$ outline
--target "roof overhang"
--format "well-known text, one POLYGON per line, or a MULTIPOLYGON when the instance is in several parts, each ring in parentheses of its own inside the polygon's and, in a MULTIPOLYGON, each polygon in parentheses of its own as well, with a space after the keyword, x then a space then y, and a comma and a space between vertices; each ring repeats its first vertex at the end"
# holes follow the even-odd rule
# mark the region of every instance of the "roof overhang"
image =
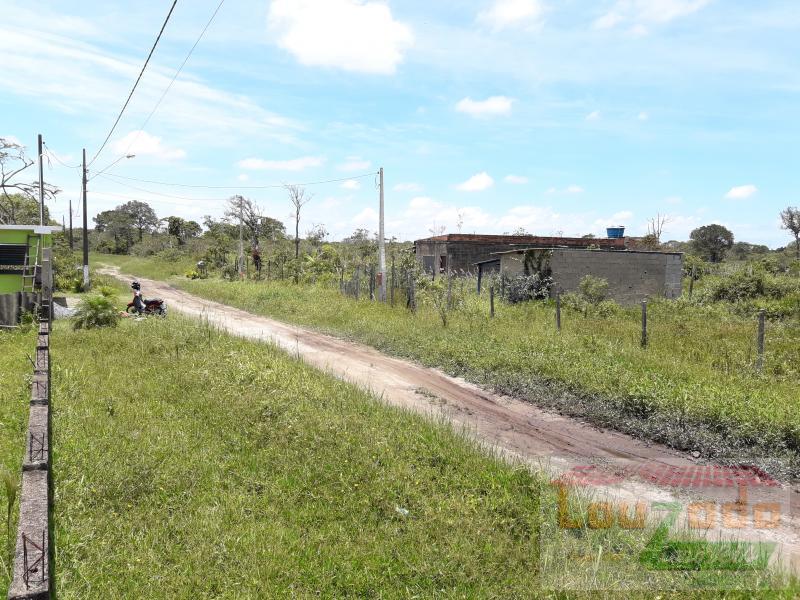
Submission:
POLYGON ((0 225, 0 231, 8 230, 9 231, 31 231, 35 234, 50 234, 64 230, 61 226, 51 226, 29 225, 0 225))

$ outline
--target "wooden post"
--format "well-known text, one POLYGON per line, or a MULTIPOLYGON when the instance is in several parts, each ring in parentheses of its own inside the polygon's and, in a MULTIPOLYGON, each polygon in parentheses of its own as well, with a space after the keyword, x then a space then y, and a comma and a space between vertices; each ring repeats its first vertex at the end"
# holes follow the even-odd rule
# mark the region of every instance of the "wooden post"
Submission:
POLYGON ((560 297, 560 293, 557 289, 555 298, 556 308, 556 323, 557 331, 561 332, 561 308, 560 297))
POLYGON ((396 283, 396 278, 395 259, 393 255, 392 259, 391 272, 390 299, 390 303, 393 308, 395 301, 394 299, 396 283))
POLYGON ((641 344, 642 348, 646 348, 648 344, 647 323, 647 301, 643 300, 641 304, 642 318, 641 344))
POLYGON ((490 286, 490 318, 494 318, 495 314, 494 299, 494 285, 490 286))
POLYGON ((765 316, 766 312, 765 309, 760 309, 758 317, 758 329, 757 346, 758 350, 757 369, 760 373, 763 370, 765 346, 765 316))
POLYGON ((450 310, 452 309, 452 278, 451 273, 448 265, 447 278, 448 282, 447 289, 447 309, 450 310))
POLYGON ((368 274, 369 280, 369 298, 371 301, 375 299, 375 279, 374 281, 375 270, 373 265, 370 265, 368 274))
POLYGON ((505 299, 505 275, 501 274, 501 299, 505 299))
POLYGON ((355 285, 355 299, 359 301, 360 291, 360 266, 357 266, 355 272, 355 276, 356 280, 355 285))
POLYGON ((483 267, 482 265, 478 265, 477 286, 477 294, 480 295, 481 291, 482 276, 483 272, 483 267))
POLYGON ((416 312, 417 307, 416 303, 415 290, 415 282, 413 277, 411 277, 410 282, 410 292, 411 308, 412 312, 416 312))
POLYGON ((690 277, 689 292, 689 299, 691 300, 693 293, 693 289, 695 278, 696 270, 696 266, 693 266, 692 269, 690 277))

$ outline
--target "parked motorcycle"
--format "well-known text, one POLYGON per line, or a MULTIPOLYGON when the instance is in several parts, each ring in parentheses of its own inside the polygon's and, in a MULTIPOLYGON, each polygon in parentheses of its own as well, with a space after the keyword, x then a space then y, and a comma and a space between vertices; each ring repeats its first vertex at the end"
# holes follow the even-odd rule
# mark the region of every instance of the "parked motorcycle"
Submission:
POLYGON ((153 299, 147 300, 141 297, 141 287, 138 281, 134 281, 130 286, 134 291, 134 297, 132 301, 127 304, 126 311, 131 314, 138 314, 151 315, 166 316, 166 303, 161 299, 153 299), (140 306, 136 307, 138 303, 140 306))

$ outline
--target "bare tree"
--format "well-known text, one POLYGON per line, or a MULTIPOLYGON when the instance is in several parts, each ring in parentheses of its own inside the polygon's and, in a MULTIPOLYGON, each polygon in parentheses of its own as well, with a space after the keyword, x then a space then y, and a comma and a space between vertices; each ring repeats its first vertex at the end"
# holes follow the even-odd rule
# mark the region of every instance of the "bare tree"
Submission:
MULTIPOLYGON (((35 181, 29 183, 19 180, 18 176, 36 162, 26 155, 24 147, 14 141, 4 138, 0 138, 0 193, 0 223, 7 224, 15 224, 20 203, 19 196, 38 202, 39 182, 35 181)), ((60 190, 57 187, 44 183, 44 197, 53 199, 60 190)))
POLYGON ((800 259, 800 208, 796 207, 788 207, 780 213, 782 224, 782 228, 791 232, 795 239, 795 247, 797 259, 800 259))
POLYGON ((641 238, 640 242, 643 247, 650 250, 661 250, 661 239, 664 227, 669 221, 668 217, 659 213, 656 216, 648 220, 647 225, 647 234, 641 238))
POLYGON ((302 207, 310 201, 314 197, 311 195, 306 195, 304 188, 294 185, 286 185, 285 188, 287 191, 293 210, 292 216, 295 221, 295 259, 299 259, 299 246, 300 242, 299 233, 299 228, 301 212, 302 207))

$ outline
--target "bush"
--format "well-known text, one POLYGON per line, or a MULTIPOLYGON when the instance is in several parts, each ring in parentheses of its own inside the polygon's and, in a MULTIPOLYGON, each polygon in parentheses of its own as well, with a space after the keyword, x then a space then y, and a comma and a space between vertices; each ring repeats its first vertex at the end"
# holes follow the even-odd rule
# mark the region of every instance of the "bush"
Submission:
POLYGON ((586 275, 580 280, 579 289, 582 296, 587 302, 593 305, 597 305, 607 298, 609 289, 609 284, 607 280, 603 278, 595 277, 591 275, 586 275))
POLYGON ((508 279, 505 286, 505 300, 512 304, 530 300, 543 299, 547 298, 553 282, 552 278, 548 276, 542 276, 538 273, 527 276, 520 276, 508 279))
POLYGON ((98 293, 105 298, 114 299, 116 298, 118 294, 116 289, 114 287, 106 285, 100 285, 97 289, 98 293))
POLYGON ((194 280, 198 279, 201 277, 199 273, 195 270, 190 270, 185 273, 185 277, 189 279, 194 280))
POLYGON ((103 295, 92 295, 81 300, 75 314, 75 319, 73 323, 74 329, 89 329, 103 327, 115 327, 118 323, 120 317, 112 299, 103 295))

